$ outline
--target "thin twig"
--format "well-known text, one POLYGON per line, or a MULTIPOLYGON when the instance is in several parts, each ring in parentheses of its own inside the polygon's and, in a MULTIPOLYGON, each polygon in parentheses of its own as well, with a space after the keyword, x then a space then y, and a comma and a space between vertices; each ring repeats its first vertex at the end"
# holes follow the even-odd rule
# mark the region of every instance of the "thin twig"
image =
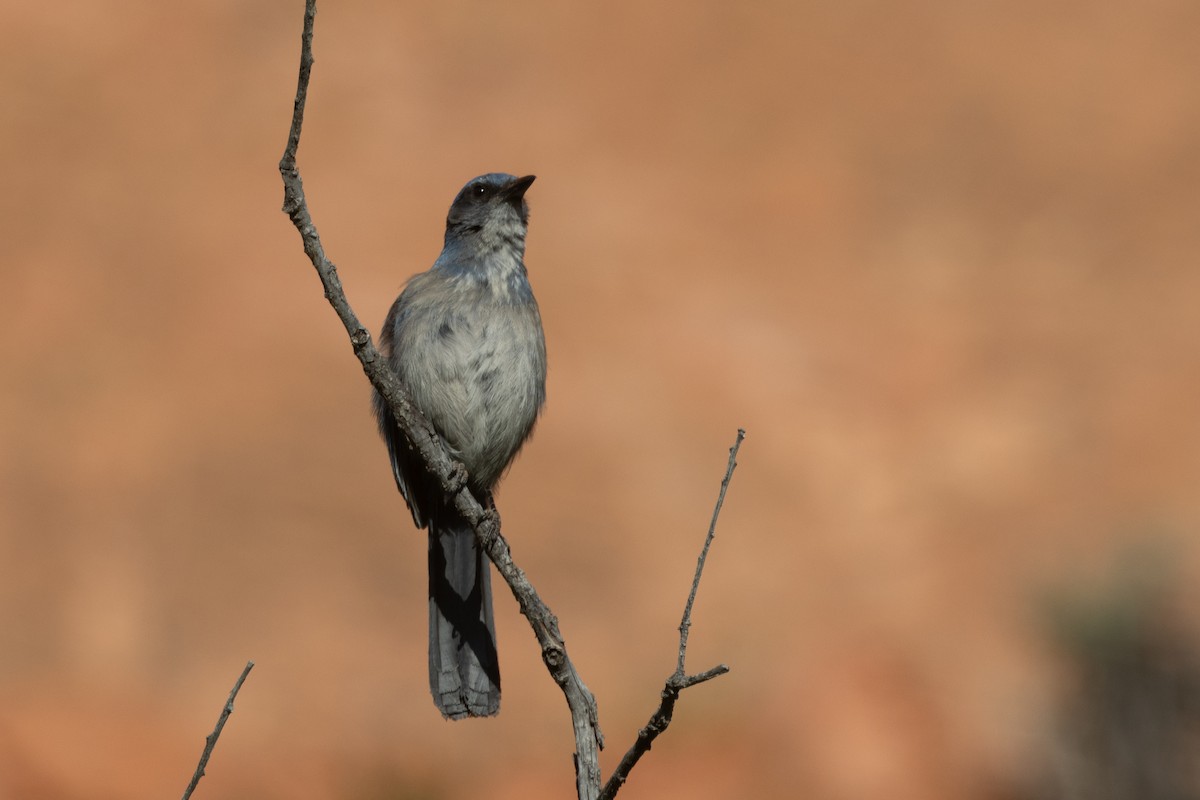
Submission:
POLYGON ((254 665, 254 661, 248 661, 236 682, 224 706, 213 731, 206 738, 206 744, 192 778, 183 795, 181 800, 189 800, 199 781, 205 774, 205 768, 228 718, 234 710, 234 702, 243 684, 254 665))
POLYGON ((576 744, 575 761, 578 797, 582 800, 596 800, 600 790, 599 750, 604 747, 595 699, 581 679, 569 658, 556 618, 512 559, 508 545, 500 533, 498 516, 483 509, 465 483, 465 469, 451 458, 435 429, 417 410, 395 374, 378 352, 367 329, 359 321, 348 304, 335 265, 327 258, 308 208, 296 160, 313 58, 312 47, 316 0, 306 0, 299 78, 289 138, 279 165, 285 196, 283 208, 301 235, 304 248, 322 282, 327 299, 342 321, 355 352, 370 382, 386 400, 401 430, 466 521, 471 525, 482 547, 512 591, 537 638, 548 671, 564 693, 571 715, 576 744))
POLYGON ((726 471, 722 481, 710 524, 702 550, 699 556, 695 574, 679 627, 680 640, 676 673, 681 676, 684 674, 684 664, 688 637, 691 624, 691 614, 708 553, 715 534, 717 523, 736 464, 736 455, 745 436, 745 429, 738 429, 735 442, 731 449, 726 471))
POLYGON ((611 800, 625 783, 631 771, 645 753, 649 751, 654 740, 667 729, 672 719, 675 703, 682 690, 727 673, 730 668, 723 663, 703 672, 688 676, 685 670, 685 658, 692 611, 708 552, 715 536, 716 526, 736 464, 736 457, 746 432, 739 428, 733 445, 705 541, 698 560, 692 584, 679 627, 680 639, 676 669, 666 681, 662 692, 660 705, 652 715, 646 726, 639 730, 636 740, 626 753, 601 791, 600 800, 611 800))

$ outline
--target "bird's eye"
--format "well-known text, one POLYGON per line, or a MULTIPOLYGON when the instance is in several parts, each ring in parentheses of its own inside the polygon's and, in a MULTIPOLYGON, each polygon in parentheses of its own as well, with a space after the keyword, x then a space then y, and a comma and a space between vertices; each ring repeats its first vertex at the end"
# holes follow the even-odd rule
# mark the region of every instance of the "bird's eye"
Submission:
POLYGON ((477 184, 472 191, 472 195, 477 199, 482 199, 488 195, 488 187, 484 184, 477 184))

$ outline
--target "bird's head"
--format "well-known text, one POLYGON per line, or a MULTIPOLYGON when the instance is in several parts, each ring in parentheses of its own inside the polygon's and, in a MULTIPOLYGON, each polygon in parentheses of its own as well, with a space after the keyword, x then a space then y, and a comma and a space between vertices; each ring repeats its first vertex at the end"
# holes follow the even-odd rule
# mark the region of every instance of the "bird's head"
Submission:
POLYGON ((524 195, 535 179, 533 175, 518 177, 502 173, 489 173, 471 180, 457 195, 448 213, 446 235, 448 243, 452 238, 474 237, 498 243, 517 236, 523 241, 528 221, 529 211, 524 195))

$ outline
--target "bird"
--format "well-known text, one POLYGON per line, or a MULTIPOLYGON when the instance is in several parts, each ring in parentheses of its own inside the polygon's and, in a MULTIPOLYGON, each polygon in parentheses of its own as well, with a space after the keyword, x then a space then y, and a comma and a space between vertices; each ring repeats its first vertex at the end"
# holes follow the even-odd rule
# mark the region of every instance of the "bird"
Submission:
MULTIPOLYGON (((443 249, 429 270, 410 278, 386 316, 380 339, 381 351, 419 409, 436 430, 451 455, 466 468, 468 488, 485 509, 495 510, 493 492, 534 428, 546 400, 546 347, 542 322, 523 259, 530 210, 524 196, 536 177, 489 173, 472 179, 457 193, 447 216, 443 249)), ((418 528, 428 529, 429 589, 429 681, 434 703, 447 720, 493 716, 499 712, 500 683, 489 566, 473 532, 400 431, 386 401, 376 389, 372 401, 381 436, 386 444, 395 480, 418 528)))

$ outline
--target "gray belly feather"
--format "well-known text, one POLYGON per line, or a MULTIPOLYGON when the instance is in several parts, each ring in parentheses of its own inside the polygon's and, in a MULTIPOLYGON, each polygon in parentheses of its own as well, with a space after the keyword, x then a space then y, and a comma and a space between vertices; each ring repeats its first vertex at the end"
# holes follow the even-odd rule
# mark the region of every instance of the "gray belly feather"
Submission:
POLYGON ((456 457, 463 462, 474 483, 487 490, 492 489, 531 431, 544 400, 546 361, 539 313, 535 301, 518 304, 497 301, 484 289, 473 302, 438 303, 408 308, 396 324, 396 351, 400 354, 401 376, 416 404, 439 431, 456 457), (462 310, 469 307, 475 313, 465 314, 462 310))

